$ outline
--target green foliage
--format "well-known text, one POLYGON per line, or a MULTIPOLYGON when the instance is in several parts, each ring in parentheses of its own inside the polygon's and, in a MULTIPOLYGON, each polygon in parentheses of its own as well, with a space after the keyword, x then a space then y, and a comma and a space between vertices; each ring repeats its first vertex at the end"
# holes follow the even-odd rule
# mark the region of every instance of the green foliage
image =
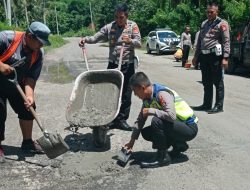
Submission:
POLYGON ((148 21, 159 28, 163 28, 167 25, 168 21, 168 16, 165 11, 161 10, 163 9, 158 9, 156 13, 153 17, 150 21, 148 21))
POLYGON ((144 0, 137 1, 139 0, 131 0, 130 2, 130 6, 129 19, 135 21, 138 25, 142 36, 146 36, 149 32, 157 27, 157 24, 151 21, 152 16, 153 17, 157 10, 156 4, 152 1, 144 0))
POLYGON ((19 27, 10 26, 6 23, 8 22, 0 22, 0 31, 6 30, 10 30, 23 31, 23 29, 19 27))
POLYGON ((49 38, 50 43, 51 41, 51 45, 49 46, 45 46, 45 52, 49 51, 50 49, 57 48, 65 44, 67 41, 64 40, 61 36, 55 35, 50 35, 49 38))
MULTIPOLYGON (((87 29, 91 23, 91 19, 90 4, 91 6, 93 22, 97 31, 106 24, 114 20, 114 10, 117 3, 124 2, 124 0, 12 0, 12 24, 14 27, 8 27, 4 21, 6 16, 3 4, 3 1, 0 1, 0 20, 3 21, 0 25, 0 29, 26 29, 29 23, 34 20, 46 22, 54 35, 58 32, 64 36, 84 36, 93 34, 93 31, 87 29), (58 31, 57 28, 56 17, 58 22, 58 31)), ((192 35, 196 32, 201 23, 206 17, 205 11, 206 7, 206 0, 126 0, 129 7, 129 19, 135 21, 138 25, 141 33, 144 38, 149 32, 157 27, 165 27, 166 25, 179 34, 183 31, 185 25, 190 25, 192 35)), ((238 24, 250 19, 250 0, 219 0, 220 14, 222 18, 227 20, 232 28, 237 28, 238 24)))
POLYGON ((76 32, 72 30, 70 30, 70 31, 63 34, 64 37, 79 37, 90 36, 94 34, 96 32, 88 28, 84 27, 82 28, 76 32))

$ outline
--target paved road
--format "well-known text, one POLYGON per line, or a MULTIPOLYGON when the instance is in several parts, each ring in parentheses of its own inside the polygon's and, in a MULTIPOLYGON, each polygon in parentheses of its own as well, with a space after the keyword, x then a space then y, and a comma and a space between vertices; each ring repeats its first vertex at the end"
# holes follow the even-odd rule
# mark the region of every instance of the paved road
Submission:
MULTIPOLYGON (((190 149, 180 159, 174 160, 170 166, 154 169, 140 169, 138 165, 139 160, 144 160, 154 155, 150 144, 141 138, 136 142, 134 149, 134 159, 124 169, 116 164, 116 155, 121 146, 129 139, 131 133, 118 130, 112 130, 108 132, 109 142, 104 149, 98 149, 92 146, 91 130, 87 128, 81 129, 75 134, 63 129, 69 126, 65 118, 65 112, 71 91, 74 85, 72 82, 65 84, 55 84, 47 82, 46 66, 55 65, 59 62, 63 62, 69 67, 71 72, 76 75, 85 70, 82 53, 77 47, 78 39, 72 38, 68 44, 47 54, 45 60, 44 71, 37 85, 36 95, 37 103, 37 112, 45 127, 52 132, 59 131, 66 141, 70 145, 71 151, 53 160, 49 160, 45 155, 23 155, 19 148, 22 140, 16 116, 10 108, 7 124, 5 146, 7 157, 7 162, 0 165, 0 189, 8 190, 21 189, 131 189, 189 189, 196 190, 205 189, 210 190, 249 189, 250 157, 250 126, 249 122, 250 104, 250 79, 243 76, 237 76, 225 75, 225 112, 214 115, 209 115, 204 112, 196 112, 199 119, 199 132, 197 137, 189 143, 190 149)), ((181 67, 181 63, 175 62, 172 55, 148 55, 138 49, 137 53, 140 58, 141 64, 138 70, 146 72, 153 81, 165 84, 174 89, 191 105, 198 105, 202 103, 202 94, 203 88, 200 82, 201 76, 198 70, 187 70, 181 67)), ((87 46, 90 69, 105 69, 108 53, 107 48, 98 44, 87 46)), ((139 111, 141 102, 134 96, 129 123, 133 123, 139 111)), ((34 130, 34 139, 42 136, 36 124, 34 130)))

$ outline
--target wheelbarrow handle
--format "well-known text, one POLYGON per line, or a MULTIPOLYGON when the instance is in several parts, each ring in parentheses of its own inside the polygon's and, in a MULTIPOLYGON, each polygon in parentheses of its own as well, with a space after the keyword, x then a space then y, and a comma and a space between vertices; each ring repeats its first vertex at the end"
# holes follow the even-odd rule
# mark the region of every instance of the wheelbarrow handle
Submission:
POLYGON ((87 58, 86 54, 86 50, 85 43, 82 47, 82 51, 83 53, 84 59, 86 66, 87 71, 89 71, 89 67, 87 58))
MULTIPOLYGON (((16 86, 17 89, 25 102, 28 102, 27 98, 24 92, 18 83, 17 78, 17 74, 15 68, 14 69, 15 76, 13 80, 9 79, 9 81, 13 82, 16 86)), ((47 133, 41 123, 37 116, 37 115, 33 107, 31 106, 29 109, 37 123, 39 127, 44 134, 48 134, 47 133)))
POLYGON ((120 51, 120 55, 119 60, 118 69, 120 72, 121 68, 123 56, 123 53, 125 44, 123 41, 120 51))

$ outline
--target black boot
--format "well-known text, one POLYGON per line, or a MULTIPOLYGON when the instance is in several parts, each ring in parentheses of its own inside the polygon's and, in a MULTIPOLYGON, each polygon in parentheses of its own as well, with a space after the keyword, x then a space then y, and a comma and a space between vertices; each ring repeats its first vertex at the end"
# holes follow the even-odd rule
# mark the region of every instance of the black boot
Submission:
POLYGON ((215 105, 211 110, 208 110, 208 114, 213 114, 221 112, 223 112, 223 107, 219 105, 215 105))
POLYGON ((199 106, 191 106, 192 109, 196 111, 206 111, 211 109, 211 106, 208 106, 204 104, 203 104, 199 106))
POLYGON ((155 161, 151 162, 141 162, 141 168, 154 168, 162 166, 166 166, 170 164, 171 163, 171 159, 167 151, 168 150, 163 149, 165 150, 157 150, 157 153, 155 161))
POLYGON ((119 129, 127 131, 132 131, 132 127, 125 121, 127 120, 121 120, 118 125, 118 129, 119 129))
POLYGON ((172 151, 169 152, 170 157, 173 158, 177 157, 181 155, 181 152, 183 152, 187 151, 189 147, 187 143, 185 142, 179 142, 175 144, 174 143, 172 151))

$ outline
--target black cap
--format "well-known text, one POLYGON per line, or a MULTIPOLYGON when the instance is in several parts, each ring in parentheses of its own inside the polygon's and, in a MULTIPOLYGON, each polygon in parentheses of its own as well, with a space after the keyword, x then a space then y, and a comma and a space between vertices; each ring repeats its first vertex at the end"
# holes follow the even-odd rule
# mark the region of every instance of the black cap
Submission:
POLYGON ((34 21, 36 22, 32 22, 29 27, 28 30, 31 33, 44 45, 49 45, 52 43, 50 43, 48 38, 50 33, 51 33, 50 29, 44 24, 40 22, 34 21))

